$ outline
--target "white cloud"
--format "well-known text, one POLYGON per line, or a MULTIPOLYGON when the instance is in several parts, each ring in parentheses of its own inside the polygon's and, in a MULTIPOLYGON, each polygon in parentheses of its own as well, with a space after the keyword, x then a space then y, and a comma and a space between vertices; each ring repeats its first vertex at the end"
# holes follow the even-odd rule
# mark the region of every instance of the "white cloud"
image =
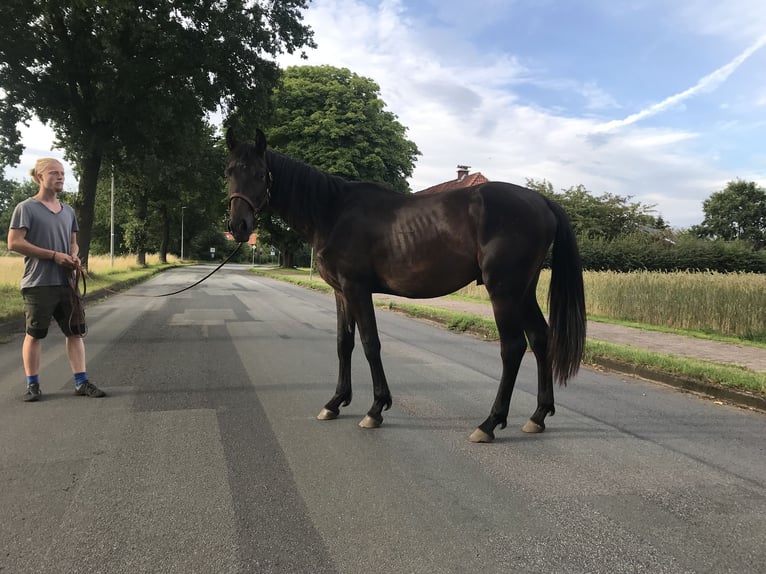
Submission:
MULTIPOLYGON (((441 46, 426 29, 415 28, 398 2, 383 2, 376 6, 350 0, 335 2, 317 0, 307 15, 307 21, 315 30, 319 49, 309 54, 308 61, 291 60, 286 63, 342 66, 376 81, 389 108, 409 130, 408 137, 417 143, 423 155, 419 159, 410 185, 415 191, 455 177, 457 164, 465 164, 493 179, 523 184, 527 178, 547 179, 560 189, 582 184, 597 194, 605 192, 633 196, 635 200, 659 204, 658 210, 676 226, 687 226, 702 220, 701 203, 715 188, 712 184, 726 178, 703 161, 684 154, 684 145, 694 142, 696 134, 687 130, 639 128, 632 124, 690 96, 678 97, 641 113, 640 117, 620 120, 621 132, 598 142, 591 137, 605 125, 590 117, 567 117, 545 109, 522 104, 509 86, 529 81, 530 73, 513 53, 473 61, 471 66, 443 55, 441 46)), ((574 90, 590 100, 590 109, 616 109, 620 105, 594 83, 585 82, 574 90)), ((708 89, 732 72, 737 60, 701 81, 693 90, 708 89)), ((463 37, 453 37, 449 52, 474 53, 463 37)), ((537 78, 538 83, 577 85, 575 80, 537 78)), ((753 46, 739 57, 744 58, 757 48, 753 46)))
POLYGON ((763 34, 732 60, 701 79, 693 86, 683 91, 668 97, 661 101, 637 112, 621 120, 615 120, 601 124, 596 128, 596 132, 611 131, 632 124, 665 111, 700 93, 713 90, 724 82, 749 58, 766 44, 766 34, 763 34))
POLYGON ((47 126, 34 118, 28 126, 21 129, 24 150, 19 162, 16 166, 5 167, 4 174, 6 178, 18 181, 26 181, 30 178, 29 171, 34 165, 37 159, 44 157, 53 157, 62 162, 66 171, 66 179, 65 190, 74 191, 77 185, 77 180, 74 176, 72 166, 65 160, 63 151, 53 147, 55 137, 53 131, 47 126))
MULTIPOLYGON (((304 19, 314 30, 319 49, 308 52, 309 60, 287 55, 279 59, 282 65, 329 65, 345 67, 378 83, 389 110, 395 113, 421 151, 410 186, 416 191, 455 177, 457 164, 465 164, 493 179, 523 184, 526 178, 547 179, 558 189, 582 184, 597 194, 605 192, 630 196, 645 203, 656 203, 664 218, 676 226, 686 226, 702 221, 701 202, 735 176, 763 182, 763 172, 729 174, 717 167, 717 149, 707 150, 697 127, 661 127, 663 119, 699 94, 719 87, 745 61, 764 45, 764 35, 749 36, 751 45, 730 62, 702 78, 695 85, 622 119, 607 121, 590 116, 595 112, 606 114, 622 109, 622 104, 599 85, 598 79, 571 77, 549 77, 537 60, 533 70, 530 63, 512 52, 470 43, 469 34, 492 22, 489 16, 499 10, 514 11, 517 4, 491 0, 473 5, 467 14, 464 2, 428 0, 442 11, 430 22, 419 19, 402 0, 314 0, 304 19), (570 91, 585 100, 583 116, 579 117, 535 104, 517 94, 522 85, 546 91, 570 91)), ((716 29, 705 11, 679 9, 672 18, 704 33, 732 34, 726 40, 734 42, 732 24, 723 25, 724 12, 712 2, 705 2, 721 23, 716 29)), ((743 18, 754 15, 761 3, 734 0, 743 11, 743 18)), ((29 136, 29 147, 40 147, 32 142, 53 140, 29 136)), ((642 5, 657 4, 655 0, 642 0, 642 5)))

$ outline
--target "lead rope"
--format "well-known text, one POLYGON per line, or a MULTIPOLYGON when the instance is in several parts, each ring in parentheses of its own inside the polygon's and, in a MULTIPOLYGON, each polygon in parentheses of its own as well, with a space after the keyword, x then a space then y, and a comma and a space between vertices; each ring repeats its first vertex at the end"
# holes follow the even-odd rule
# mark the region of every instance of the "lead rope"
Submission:
POLYGON ((81 337, 87 336, 87 325, 85 321, 85 314, 82 302, 87 292, 87 285, 86 276, 82 268, 78 266, 72 270, 68 275, 68 281, 70 289, 71 312, 69 319, 70 330, 81 337), (76 331, 72 326, 77 325, 76 331), (80 284, 82 284, 82 291, 80 291, 80 284))
MULTIPOLYGON (((192 288, 200 284, 222 268, 227 263, 238 253, 243 243, 241 241, 234 250, 212 271, 194 283, 181 289, 172 292, 154 295, 136 294, 123 293, 106 288, 103 289, 111 294, 134 297, 161 298, 179 294, 192 288)), ((75 312, 75 300, 77 300, 76 304, 80 311, 81 315, 84 315, 81 302, 87 290, 86 283, 86 272, 81 268, 76 268, 70 275, 69 281, 72 292, 73 312, 73 317, 75 312), (83 289, 80 295, 79 283, 82 283, 83 289)))

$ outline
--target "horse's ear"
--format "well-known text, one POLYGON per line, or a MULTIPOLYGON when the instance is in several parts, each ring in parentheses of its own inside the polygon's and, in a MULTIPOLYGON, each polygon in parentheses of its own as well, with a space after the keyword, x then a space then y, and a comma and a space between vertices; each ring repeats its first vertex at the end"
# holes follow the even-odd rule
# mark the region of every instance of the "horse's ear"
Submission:
POLYGON ((226 140, 227 146, 229 151, 233 151, 237 147, 238 143, 234 134, 233 128, 229 127, 226 132, 226 140))
POLYGON ((256 147, 256 151, 258 155, 263 155, 266 149, 267 145, 266 137, 263 131, 259 127, 256 131, 256 139, 255 143, 256 147))

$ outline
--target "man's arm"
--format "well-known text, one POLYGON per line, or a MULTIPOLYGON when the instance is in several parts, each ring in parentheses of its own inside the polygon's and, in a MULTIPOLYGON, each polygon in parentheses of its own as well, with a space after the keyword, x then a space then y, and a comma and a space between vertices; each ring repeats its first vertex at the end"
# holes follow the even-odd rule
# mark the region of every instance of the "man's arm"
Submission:
POLYGON ((77 239, 77 232, 72 232, 70 236, 70 252, 72 259, 76 266, 80 266, 81 262, 78 256, 79 252, 79 245, 77 239))
POLYGON ((8 236, 8 248, 22 255, 39 259, 54 259, 55 253, 53 250, 39 247, 26 240, 27 228, 10 228, 8 236))

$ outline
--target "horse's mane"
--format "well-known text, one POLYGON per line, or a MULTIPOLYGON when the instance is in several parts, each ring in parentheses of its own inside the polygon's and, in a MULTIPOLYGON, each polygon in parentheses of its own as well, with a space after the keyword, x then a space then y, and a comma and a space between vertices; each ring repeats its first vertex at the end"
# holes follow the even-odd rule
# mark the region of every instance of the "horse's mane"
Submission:
POLYGON ((338 202, 343 198, 347 181, 343 178, 326 173, 316 168, 272 150, 267 150, 266 159, 273 178, 270 205, 290 227, 309 236, 312 230, 321 231, 331 223, 332 215, 337 209, 338 202))
POLYGON ((356 191, 368 193, 375 189, 385 193, 399 193, 381 184, 356 182, 349 181, 341 177, 324 172, 316 168, 272 150, 266 150, 266 159, 273 178, 270 205, 290 227, 308 236, 315 231, 322 235, 331 227, 344 199, 356 191), (363 191, 357 188, 359 183, 369 187, 363 191))

